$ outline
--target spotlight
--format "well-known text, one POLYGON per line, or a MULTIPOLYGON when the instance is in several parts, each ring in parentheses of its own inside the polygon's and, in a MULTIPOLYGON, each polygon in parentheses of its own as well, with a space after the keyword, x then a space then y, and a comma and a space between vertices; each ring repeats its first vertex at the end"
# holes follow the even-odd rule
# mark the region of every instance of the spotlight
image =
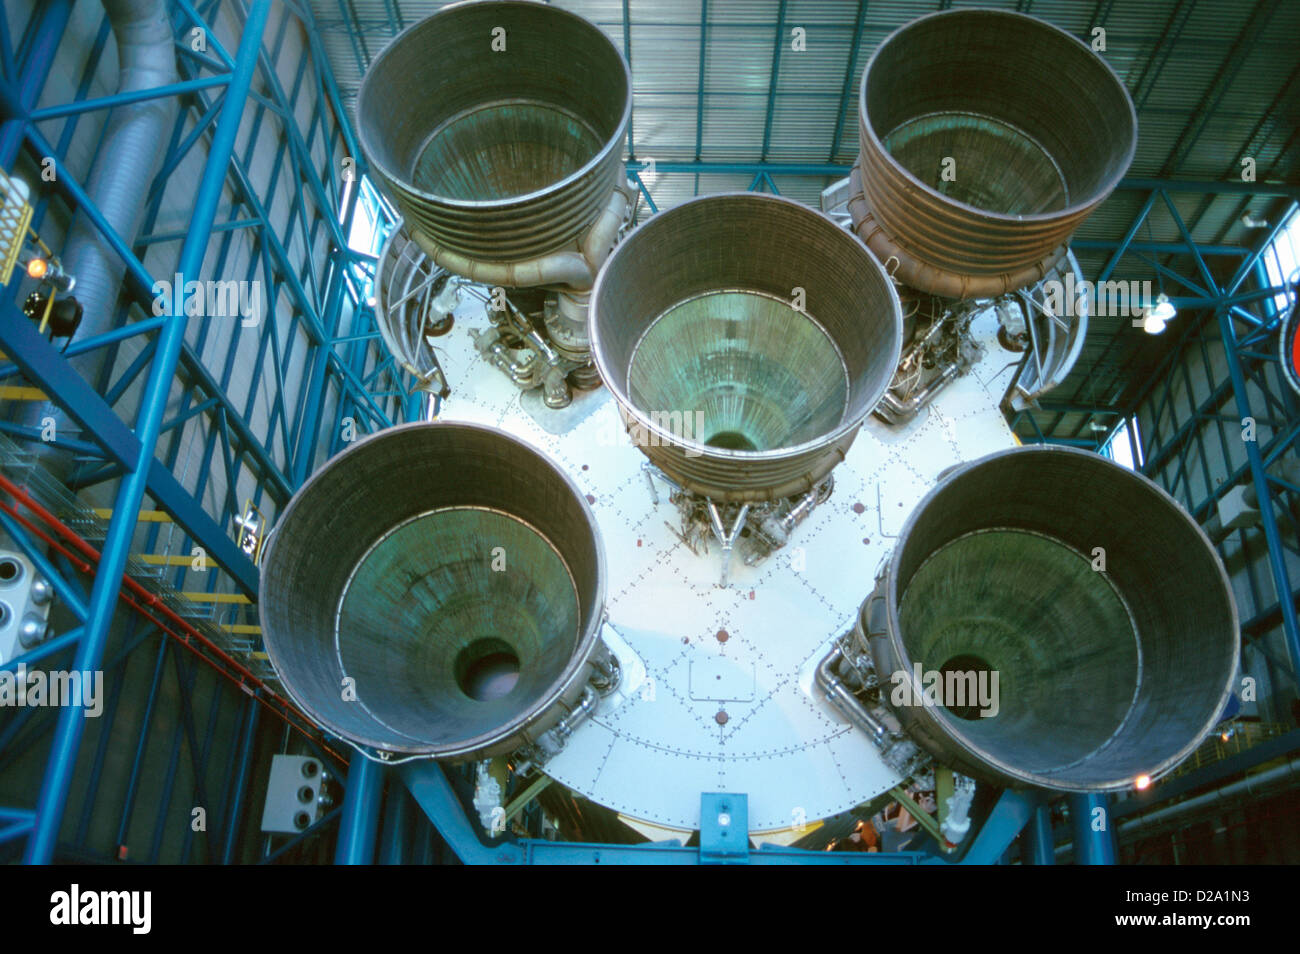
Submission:
POLYGON ((1157 298, 1154 305, 1150 305, 1146 308, 1142 326, 1144 331, 1149 334, 1161 334, 1167 325, 1178 313, 1175 307, 1165 294, 1161 293, 1157 298))
POLYGON ((1165 294, 1162 293, 1158 295, 1155 306, 1152 313, 1156 317, 1166 323, 1172 320, 1176 316, 1177 312, 1176 308, 1165 294))
POLYGON ((1135 780, 1135 786, 1138 791, 1142 791, 1150 787, 1152 780, 1150 776, 1146 774, 1140 774, 1135 780))
POLYGON ((63 270, 59 260, 37 254, 33 254, 23 262, 24 270, 29 277, 48 284, 62 294, 69 294, 75 288, 75 278, 63 270))

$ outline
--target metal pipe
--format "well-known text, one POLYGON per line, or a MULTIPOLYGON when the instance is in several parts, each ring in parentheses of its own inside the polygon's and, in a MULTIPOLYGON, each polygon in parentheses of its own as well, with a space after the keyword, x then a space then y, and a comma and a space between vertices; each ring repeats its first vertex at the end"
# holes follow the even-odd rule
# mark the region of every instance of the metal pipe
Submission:
POLYGON ((816 673, 816 680, 835 708, 860 730, 866 733, 877 746, 882 745, 888 736, 888 728, 872 715, 856 697, 846 684, 836 675, 835 668, 844 657, 841 648, 837 646, 819 664, 816 673))
MULTIPOLYGON (((119 488, 89 603, 86 632, 78 648, 73 669, 96 670, 102 658, 147 481, 148 463, 154 458, 163 417, 184 341, 186 316, 170 315, 159 336, 154 360, 134 428, 140 444, 139 457, 119 488)), ((181 251, 177 271, 191 280, 201 273, 203 260, 256 65, 258 51, 270 9, 270 0, 254 0, 245 23, 235 65, 197 192, 188 235, 181 251)), ((28 863, 47 864, 52 860, 85 721, 79 701, 61 710, 37 804, 37 819, 23 859, 28 863)))
POLYGON ((1119 834, 1126 839, 1143 829, 1180 820, 1186 816, 1210 807, 1222 804, 1226 807, 1239 801, 1241 796, 1259 796, 1267 789, 1271 789, 1279 783, 1294 784, 1295 779, 1300 776, 1300 756, 1287 756, 1281 763, 1254 774, 1177 803, 1145 812, 1125 819, 1119 823, 1119 834))
POLYGON ((562 286, 578 290, 590 289, 601 264, 607 256, 631 203, 630 186, 624 181, 617 185, 593 224, 576 243, 576 250, 568 249, 517 262, 488 261, 466 255, 440 243, 413 223, 407 226, 412 237, 437 265, 466 278, 489 286, 518 287, 562 286))
MULTIPOLYGON (((158 95, 150 91, 172 86, 178 79, 172 31, 164 0, 103 0, 117 43, 119 66, 118 93, 103 100, 114 104, 105 123, 99 155, 84 188, 108 226, 130 246, 137 235, 149 187, 164 155, 158 148, 175 119, 179 99, 174 95, 158 95), (138 100, 148 91, 151 99, 138 100)), ((92 337, 111 330, 125 266, 84 212, 77 212, 62 254, 65 270, 76 278, 75 296, 84 308, 78 337, 92 337)), ((46 442, 34 446, 37 461, 61 481, 65 481, 73 463, 71 456, 46 442)), ((89 383, 95 386, 110 350, 97 349, 71 363, 89 383)), ((52 402, 33 403, 26 413, 29 424, 53 416, 60 432, 72 426, 64 411, 52 402)))
POLYGON ((385 768, 368 758, 357 756, 352 759, 348 769, 346 791, 339 824, 339 831, 335 855, 335 865, 368 865, 373 863, 378 822, 384 787, 385 768))

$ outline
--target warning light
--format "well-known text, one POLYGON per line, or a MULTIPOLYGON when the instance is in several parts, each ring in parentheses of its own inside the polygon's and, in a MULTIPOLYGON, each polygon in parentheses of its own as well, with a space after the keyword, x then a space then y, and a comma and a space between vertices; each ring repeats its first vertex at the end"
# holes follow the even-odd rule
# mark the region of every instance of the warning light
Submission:
POLYGON ((39 257, 34 257, 27 262, 26 270, 29 277, 39 279, 46 275, 48 268, 48 263, 46 259, 39 257))
POLYGON ((1135 786, 1137 790, 1141 791, 1150 787, 1152 780, 1150 776, 1146 774, 1140 774, 1135 780, 1135 786))

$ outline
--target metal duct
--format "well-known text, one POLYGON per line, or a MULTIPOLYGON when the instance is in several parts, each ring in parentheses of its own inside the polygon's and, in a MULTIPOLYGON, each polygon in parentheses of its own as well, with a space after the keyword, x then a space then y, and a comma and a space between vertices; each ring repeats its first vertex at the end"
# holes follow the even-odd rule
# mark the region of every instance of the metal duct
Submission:
POLYGON ((1227 701, 1236 672, 1239 643, 1237 614, 1226 572, 1206 537, 1174 500, 1146 478, 1083 450, 1041 446, 1003 451, 955 469, 932 490, 910 516, 873 594, 864 604, 852 642, 869 648, 884 700, 907 734, 940 763, 993 783, 1075 791, 1129 789, 1140 774, 1158 777, 1188 756, 1215 725, 1227 701), (923 672, 998 672, 997 712, 991 716, 939 705, 900 705, 893 688, 905 681, 922 700, 916 668, 923 672))
MULTIPOLYGON (((159 144, 165 141, 176 114, 177 98, 166 96, 114 107, 107 118, 97 158, 85 189, 108 223, 130 246, 135 240, 144 211, 147 193, 164 155, 159 144)), ((116 39, 119 64, 118 94, 169 85, 178 81, 172 29, 164 0, 103 0, 116 39)), ((76 278, 75 295, 85 311, 77 336, 80 340, 111 330, 125 266, 83 212, 77 212, 62 254, 64 269, 76 278)), ((97 349, 69 359, 82 376, 93 385, 100 374, 107 352, 97 349)), ((36 448, 46 467, 60 480, 65 480, 72 460, 48 443, 36 448)), ((28 422, 39 428, 41 417, 54 416, 60 433, 77 429, 54 403, 34 405, 28 422)))
POLYGON ((810 491, 843 459, 860 426, 890 382, 901 348, 901 309, 893 284, 859 240, 816 211, 777 196, 742 193, 699 197, 650 218, 619 244, 601 271, 592 294, 589 331, 594 359, 603 379, 623 409, 633 440, 651 461, 685 489, 720 502, 773 500, 810 491))
MULTIPOLYGON (((440 251, 482 262, 505 263, 534 259, 575 243, 608 204, 612 191, 626 179, 622 170, 623 143, 631 112, 631 78, 620 52, 596 26, 568 11, 532 2, 477 2, 452 5, 402 32, 373 61, 358 92, 357 115, 360 143, 372 168, 381 176, 416 238, 442 266, 467 274, 438 255, 440 251)), ((493 283, 518 286, 543 283, 503 278, 493 283)))
POLYGON ((395 225, 379 255, 375 273, 374 287, 376 323, 386 346, 402 368, 416 377, 418 388, 445 398, 450 390, 432 342, 433 337, 445 333, 451 321, 449 312, 442 307, 444 298, 454 299, 457 288, 446 288, 452 277, 446 270, 432 263, 398 221, 395 225))
POLYGON ((946 298, 994 297, 1038 282, 1064 253, 1069 237, 1100 202, 1111 193, 1130 164, 1136 148, 1137 124, 1134 107, 1119 77, 1090 48, 1063 31, 1037 18, 1005 11, 970 9, 929 14, 900 27, 880 44, 864 70, 860 98, 860 155, 852 173, 850 209, 856 231, 882 261, 897 259, 896 278, 908 285, 946 298))
POLYGON ((482 756, 512 751, 534 741, 574 712, 588 713, 593 697, 587 681, 603 666, 606 652, 597 632, 603 620, 604 556, 597 528, 585 500, 563 471, 521 441, 495 429, 468 424, 418 423, 384 430, 329 461, 296 493, 272 534, 261 566, 259 612, 267 654, 292 698, 320 725, 357 744, 392 752, 444 757, 482 756))

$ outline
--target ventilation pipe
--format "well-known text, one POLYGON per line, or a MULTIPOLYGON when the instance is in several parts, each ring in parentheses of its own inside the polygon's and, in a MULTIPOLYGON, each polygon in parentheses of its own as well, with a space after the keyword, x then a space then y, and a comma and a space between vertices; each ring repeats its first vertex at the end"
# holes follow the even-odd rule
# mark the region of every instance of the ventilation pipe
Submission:
MULTIPOLYGON (((160 147, 176 117, 176 98, 167 96, 114 107, 107 119, 98 155, 85 190, 110 227, 130 246, 136 238, 149 189, 163 157, 160 147)), ((117 42, 119 65, 119 95, 173 84, 178 81, 172 29, 164 0, 103 0, 117 42)), ((125 266, 85 213, 77 212, 61 257, 66 270, 76 277, 76 297, 83 307, 83 319, 76 338, 85 339, 110 331, 125 266)), ((47 443, 37 449, 37 458, 59 481, 66 482, 72 463, 70 456, 47 443)), ((53 416, 59 433, 76 428, 57 405, 44 402, 32 405, 27 426, 40 427, 42 419, 53 416)), ((93 386, 103 369, 106 351, 97 349, 71 359, 74 368, 93 386)))

